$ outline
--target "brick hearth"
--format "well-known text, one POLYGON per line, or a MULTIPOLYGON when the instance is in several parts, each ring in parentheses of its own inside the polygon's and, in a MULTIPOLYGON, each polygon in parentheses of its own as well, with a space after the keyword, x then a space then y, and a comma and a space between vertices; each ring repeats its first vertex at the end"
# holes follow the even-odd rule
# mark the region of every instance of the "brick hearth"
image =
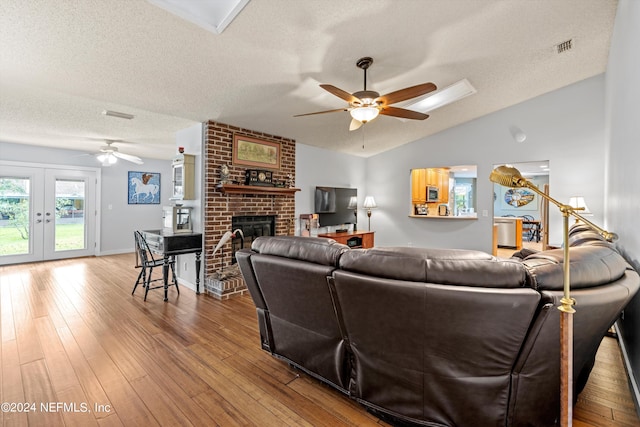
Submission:
POLYGON ((206 291, 217 298, 224 299, 247 292, 241 277, 233 277, 220 281, 215 276, 222 267, 227 268, 231 265, 231 240, 212 259, 211 253, 224 233, 231 230, 231 220, 233 216, 258 215, 276 215, 275 228, 275 235, 285 235, 294 233, 295 200, 293 195, 222 194, 216 187, 220 181, 220 167, 224 164, 228 165, 230 173, 229 179, 243 184, 246 166, 232 165, 232 150, 234 133, 270 141, 279 142, 281 146, 281 169, 273 172, 273 179, 279 181, 287 181, 290 174, 295 180, 295 140, 284 138, 216 122, 208 121, 205 136, 205 155, 204 248, 204 279, 206 291))

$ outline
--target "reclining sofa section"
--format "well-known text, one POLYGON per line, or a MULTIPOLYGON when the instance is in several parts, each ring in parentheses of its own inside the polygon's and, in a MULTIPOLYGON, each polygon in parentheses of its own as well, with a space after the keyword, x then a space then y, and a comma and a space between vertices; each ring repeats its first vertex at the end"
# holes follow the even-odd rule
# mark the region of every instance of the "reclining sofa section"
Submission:
MULTIPOLYGON (((371 408, 406 422, 435 426, 551 426, 559 422, 559 312, 556 308, 563 294, 562 249, 534 253, 524 258, 499 259, 483 252, 467 250, 405 248, 350 249, 330 239, 278 236, 255 239, 251 249, 240 250, 236 256, 257 310, 262 348, 371 408)), ((577 226, 571 230, 571 261, 572 295, 577 301, 574 323, 574 394, 579 393, 589 376, 600 341, 640 286, 640 277, 609 244, 585 227, 577 226)))

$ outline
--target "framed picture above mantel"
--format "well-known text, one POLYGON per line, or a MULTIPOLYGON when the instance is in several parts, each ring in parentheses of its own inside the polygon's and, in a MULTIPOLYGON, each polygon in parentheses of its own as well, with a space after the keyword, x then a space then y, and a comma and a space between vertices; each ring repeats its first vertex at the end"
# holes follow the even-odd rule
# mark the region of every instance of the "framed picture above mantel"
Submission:
POLYGON ((234 134, 233 138, 232 159, 233 164, 253 167, 257 167, 274 170, 279 170, 281 165, 281 144, 277 142, 265 140, 240 134, 234 134))

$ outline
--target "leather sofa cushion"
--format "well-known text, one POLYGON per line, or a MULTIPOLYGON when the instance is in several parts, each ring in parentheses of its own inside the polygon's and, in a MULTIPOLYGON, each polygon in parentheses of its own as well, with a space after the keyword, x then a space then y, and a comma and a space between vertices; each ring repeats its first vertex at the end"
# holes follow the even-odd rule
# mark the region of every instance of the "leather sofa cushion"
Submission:
POLYGON ((499 260, 492 256, 483 252, 470 250, 397 247, 362 249, 346 251, 340 258, 339 267, 344 270, 382 278, 452 285, 474 286, 500 288, 515 288, 527 286, 526 271, 521 263, 515 260, 499 260))
POLYGON ((330 239, 321 238, 286 236, 259 237, 252 242, 251 250, 264 255, 272 255, 324 265, 337 267, 341 254, 349 249, 349 247, 336 242, 330 239))
MULTIPOLYGON (((570 280, 572 289, 588 288, 607 284, 621 278, 629 267, 628 263, 614 250, 608 244, 604 246, 589 244, 570 248, 570 280)), ((535 253, 526 258, 523 263, 529 271, 533 281, 532 288, 540 290, 563 290, 564 280, 563 264, 564 254, 562 248, 535 253)))

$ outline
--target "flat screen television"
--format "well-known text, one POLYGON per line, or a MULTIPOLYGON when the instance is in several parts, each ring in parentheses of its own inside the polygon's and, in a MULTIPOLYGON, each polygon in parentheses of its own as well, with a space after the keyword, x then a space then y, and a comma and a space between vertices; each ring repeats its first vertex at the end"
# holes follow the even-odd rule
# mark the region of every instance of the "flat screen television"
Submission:
POLYGON ((336 188, 330 187, 316 187, 315 194, 315 213, 336 213, 336 188))
POLYGON ((315 213, 319 214, 319 224, 321 227, 332 226, 337 226, 343 224, 356 224, 356 216, 353 209, 348 208, 351 197, 357 197, 357 189, 349 188, 343 188, 319 186, 315 190, 315 213))

